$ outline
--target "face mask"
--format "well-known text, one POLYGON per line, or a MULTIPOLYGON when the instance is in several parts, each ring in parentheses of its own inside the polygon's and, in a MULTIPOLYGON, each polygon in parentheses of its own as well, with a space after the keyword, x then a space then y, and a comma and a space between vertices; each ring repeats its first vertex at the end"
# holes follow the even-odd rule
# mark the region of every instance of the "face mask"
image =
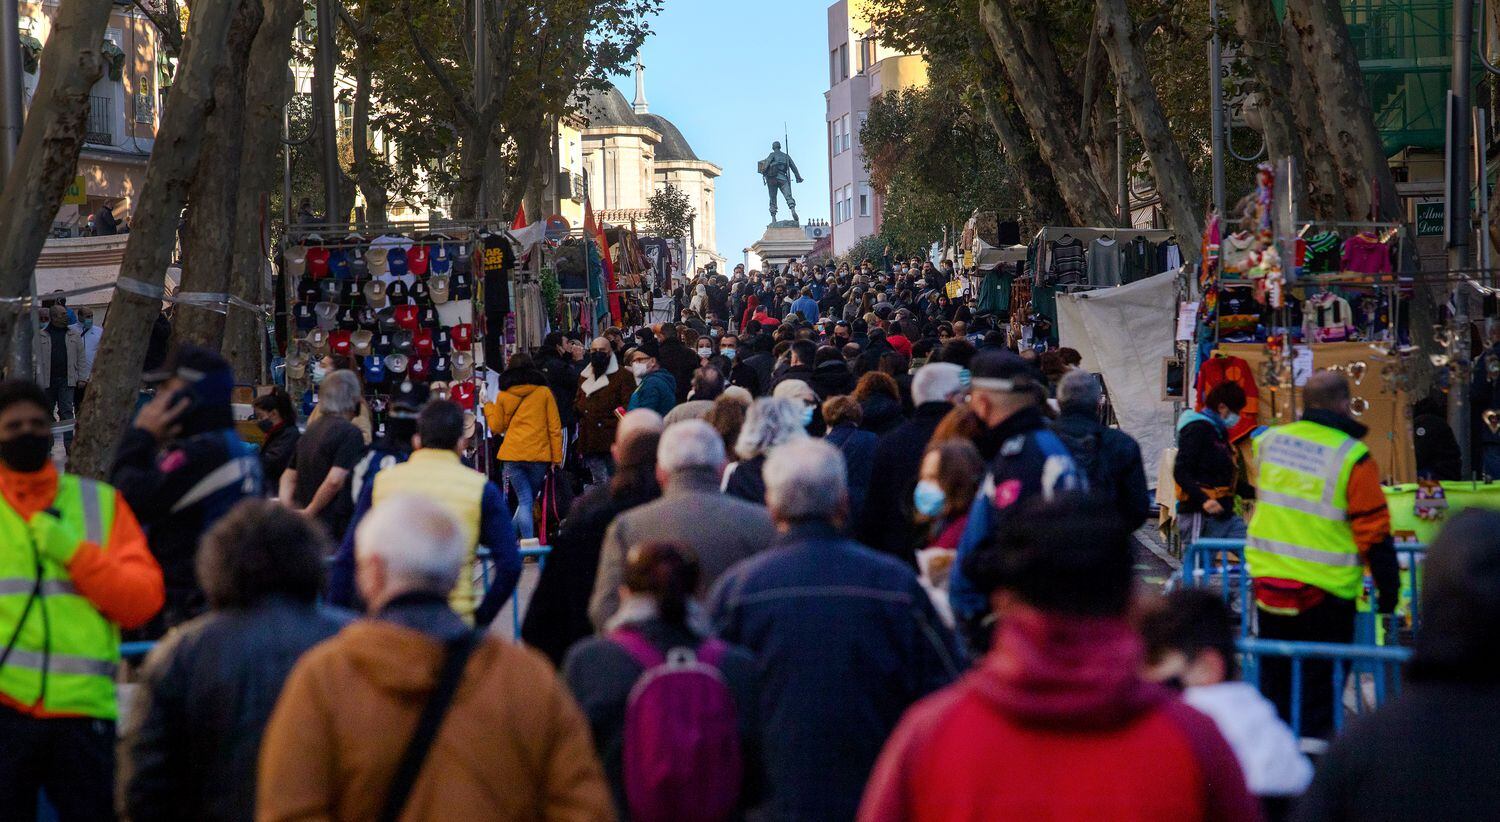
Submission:
POLYGON ((647 373, 647 364, 644 362, 638 362, 631 364, 630 369, 633 375, 638 379, 643 378, 647 373))
POLYGON ((315 386, 320 384, 324 379, 328 373, 326 368, 321 365, 314 365, 311 376, 312 382, 315 386))
POLYGON ((1231 413, 1223 418, 1226 428, 1232 429, 1239 423, 1241 416, 1239 413, 1231 413))
POLYGON ((275 421, 269 418, 259 418, 255 421, 257 426, 262 432, 267 433, 271 432, 275 427, 275 421))
POLYGON ((814 417, 814 408, 811 406, 805 406, 802 410, 800 418, 800 425, 805 428, 812 424, 814 417))
POLYGON ((86 332, 92 328, 93 324, 92 319, 84 319, 80 321, 82 330, 86 332))
POLYGON ((610 356, 608 352, 596 352, 591 352, 589 361, 596 375, 602 373, 608 366, 610 356))
POLYGON ((713 352, 711 348, 703 347, 705 348, 698 348, 697 352, 700 358, 706 359, 712 356, 713 352))
POLYGON ((923 480, 918 483, 914 489, 913 500, 915 509, 924 516, 931 518, 936 516, 941 512, 945 499, 945 493, 939 485, 929 480, 923 480))
POLYGON ((50 456, 54 441, 50 434, 20 434, 7 441, 0 441, 0 460, 13 470, 24 473, 39 471, 44 467, 50 456))

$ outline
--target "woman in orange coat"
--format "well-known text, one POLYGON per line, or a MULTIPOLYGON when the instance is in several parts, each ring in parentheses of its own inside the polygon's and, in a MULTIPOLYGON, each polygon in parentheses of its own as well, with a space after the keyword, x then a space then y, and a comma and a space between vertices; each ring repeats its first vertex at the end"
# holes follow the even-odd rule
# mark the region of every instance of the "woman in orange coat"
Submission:
POLYGON ((503 479, 515 493, 518 505, 512 519, 522 540, 536 536, 532 508, 536 495, 541 489, 548 467, 562 464, 564 455, 560 414, 543 372, 535 366, 529 354, 514 354, 500 378, 501 394, 492 402, 485 405, 484 410, 492 433, 503 438, 497 457, 503 464, 503 479))

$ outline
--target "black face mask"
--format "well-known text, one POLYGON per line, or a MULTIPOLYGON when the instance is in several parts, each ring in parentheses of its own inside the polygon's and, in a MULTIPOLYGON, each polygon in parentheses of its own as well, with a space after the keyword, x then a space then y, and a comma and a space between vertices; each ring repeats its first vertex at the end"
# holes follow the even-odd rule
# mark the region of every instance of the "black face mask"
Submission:
POLYGON ((257 426, 262 432, 269 433, 276 427, 276 422, 269 418, 260 418, 255 421, 257 426))
POLYGON ((0 441, 0 460, 13 470, 24 473, 39 471, 44 467, 50 456, 53 445, 53 439, 51 435, 31 434, 20 434, 8 440, 0 441))
POLYGON ((604 352, 590 352, 589 361, 596 375, 601 373, 607 368, 611 354, 604 352))

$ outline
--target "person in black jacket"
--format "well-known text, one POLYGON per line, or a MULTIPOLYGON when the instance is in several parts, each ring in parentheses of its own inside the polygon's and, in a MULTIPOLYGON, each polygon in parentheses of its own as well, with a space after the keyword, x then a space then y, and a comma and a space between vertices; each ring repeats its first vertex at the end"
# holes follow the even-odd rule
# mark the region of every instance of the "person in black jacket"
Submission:
POLYGON ((1244 539, 1247 531, 1246 523, 1235 511, 1235 497, 1253 497, 1254 489, 1240 479, 1235 453, 1227 438, 1227 431, 1237 423, 1239 414, 1246 404, 1246 394, 1236 382, 1225 382, 1217 386, 1206 395, 1203 411, 1186 410, 1177 422, 1178 450, 1173 469, 1174 479, 1178 487, 1178 530, 1186 544, 1201 538, 1244 539))
POLYGON ((580 374, 583 367, 582 359, 584 350, 581 342, 564 336, 562 332, 554 331, 547 335, 538 351, 534 363, 542 371, 556 402, 563 431, 570 431, 578 419, 574 404, 580 374))
POLYGON ((1445 481, 1456 481, 1461 479, 1461 453, 1454 433, 1446 418, 1446 401, 1440 391, 1435 392, 1413 405, 1413 419, 1414 447, 1418 478, 1445 481))
POLYGON ((239 504, 205 535, 197 564, 198 577, 213 610, 181 626, 153 650, 145 665, 120 747, 118 810, 123 818, 251 822, 255 815, 257 761, 262 734, 287 675, 302 653, 341 630, 348 616, 316 605, 323 578, 322 558, 326 547, 321 531, 307 519, 272 501, 248 500, 239 504))
POLYGON ((194 573, 199 538, 244 497, 260 497, 264 488, 258 452, 236 435, 229 401, 234 382, 231 366, 218 353, 186 344, 170 354, 161 373, 148 375, 148 382, 157 382, 156 397, 141 409, 130 428, 123 435, 108 477, 111 484, 118 488, 146 531, 152 553, 162 567, 167 598, 162 612, 140 631, 142 638, 152 638, 204 611, 207 605, 194 573))
POLYGON ((789 380, 799 380, 812 387, 814 380, 814 370, 818 344, 806 339, 793 342, 788 350, 788 366, 772 380, 770 388, 773 392, 775 387, 782 382, 789 380))
POLYGON ((1102 393, 1099 379, 1091 373, 1076 369, 1066 373, 1059 382, 1057 396, 1062 414, 1050 425, 1073 456, 1075 464, 1087 476, 1090 492, 1101 498, 1112 500, 1122 524, 1131 532, 1140 527, 1150 514, 1151 501, 1147 486, 1140 447, 1128 434, 1105 426, 1098 420, 1102 393))
POLYGON ((661 493, 655 474, 660 429, 652 428, 631 430, 627 428, 610 449, 618 469, 608 482, 592 487, 572 505, 545 563, 522 625, 522 639, 561 667, 570 646, 595 632, 588 611, 605 534, 617 515, 658 498, 661 493))
POLYGON ((719 337, 716 356, 710 358, 710 363, 719 369, 721 373, 727 375, 729 384, 742 387, 754 397, 763 393, 760 375, 753 366, 746 362, 751 353, 747 348, 742 347, 741 338, 732 332, 719 337))
POLYGON ((268 488, 278 488, 280 478, 289 465, 295 452, 300 436, 296 423, 296 415, 290 396, 283 388, 275 387, 271 392, 255 399, 253 407, 257 425, 264 434, 260 447, 260 459, 264 481, 268 488))
POLYGON ((854 390, 856 383, 855 379, 839 349, 829 346, 823 346, 817 349, 810 385, 820 398, 825 400, 836 396, 849 394, 854 390))
POLYGON ((662 324, 659 351, 655 356, 661 368, 672 375, 676 384, 676 403, 680 404, 685 401, 691 386, 692 374, 700 366, 700 360, 695 351, 688 348, 681 340, 678 328, 672 324, 662 324))
POLYGON ((1453 516, 1432 545, 1423 564, 1422 617, 1403 693, 1371 715, 1362 718, 1336 740, 1294 812, 1300 822, 1343 820, 1443 820, 1447 822, 1494 819, 1500 804, 1500 729, 1500 657, 1495 654, 1496 639, 1500 634, 1500 513, 1471 509, 1453 516))

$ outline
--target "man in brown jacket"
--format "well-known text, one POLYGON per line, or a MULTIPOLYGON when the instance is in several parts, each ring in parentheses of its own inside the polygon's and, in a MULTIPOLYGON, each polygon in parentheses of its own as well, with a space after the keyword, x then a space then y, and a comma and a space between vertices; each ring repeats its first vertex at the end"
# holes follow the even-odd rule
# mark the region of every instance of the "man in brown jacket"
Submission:
MULTIPOLYGON (((450 514, 425 499, 401 495, 375 506, 356 530, 357 582, 371 614, 304 655, 289 677, 268 726, 260 755, 257 820, 368 820, 379 818, 399 761, 440 673, 446 643, 470 630, 446 603, 466 554, 462 531, 450 514)), ((404 808, 402 820, 612 820, 615 812, 582 714, 544 657, 519 645, 489 637, 475 649, 404 808)))

